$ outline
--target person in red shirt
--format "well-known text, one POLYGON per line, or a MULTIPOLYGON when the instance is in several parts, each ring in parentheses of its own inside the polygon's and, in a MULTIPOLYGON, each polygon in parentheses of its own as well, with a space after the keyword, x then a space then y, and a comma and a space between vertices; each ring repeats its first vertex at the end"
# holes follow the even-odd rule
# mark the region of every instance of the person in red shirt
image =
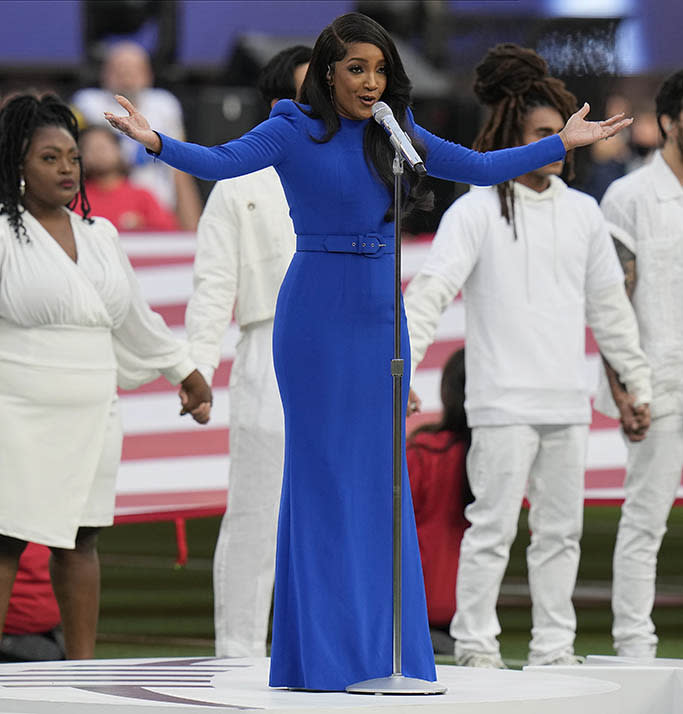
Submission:
POLYGON ((456 583, 461 539, 468 524, 464 514, 465 507, 472 499, 466 476, 466 454, 471 440, 464 408, 465 371, 464 348, 451 355, 444 367, 441 382, 442 418, 438 423, 424 424, 411 433, 407 442, 407 461, 424 578, 431 638, 436 653, 453 654, 453 641, 447 632, 456 607, 456 583))
POLYGON ((174 213, 162 206, 152 193, 133 184, 127 177, 128 170, 116 136, 104 127, 91 127, 82 132, 79 142, 86 179, 86 189, 91 208, 91 215, 101 216, 109 219, 120 232, 131 231, 176 231, 181 229, 174 213))
POLYGON ((50 661, 65 659, 65 648, 61 625, 60 611, 52 589, 49 570, 50 549, 46 546, 29 543, 20 557, 19 565, 13 587, 0 644, 0 661, 50 661))

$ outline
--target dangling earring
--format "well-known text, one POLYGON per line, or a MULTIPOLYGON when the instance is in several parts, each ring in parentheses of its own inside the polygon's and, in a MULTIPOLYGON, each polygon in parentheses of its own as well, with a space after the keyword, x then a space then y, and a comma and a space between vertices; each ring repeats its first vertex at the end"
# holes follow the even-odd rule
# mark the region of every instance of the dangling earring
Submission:
POLYGON ((23 197, 25 193, 26 187, 26 185, 25 180, 23 176, 21 176, 19 182, 19 195, 23 197))

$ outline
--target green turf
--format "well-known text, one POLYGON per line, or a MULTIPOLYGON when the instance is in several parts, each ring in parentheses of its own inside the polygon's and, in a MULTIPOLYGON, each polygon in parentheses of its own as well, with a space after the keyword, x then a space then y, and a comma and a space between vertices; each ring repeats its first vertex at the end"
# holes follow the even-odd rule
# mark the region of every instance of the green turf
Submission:
MULTIPOLYGON (((102 600, 96 656, 102 658, 129 657, 202 656, 213 654, 213 607, 211 577, 211 559, 219 525, 219 518, 188 520, 187 533, 190 557, 186 568, 174 568, 176 553, 174 524, 170 523, 128 524, 107 529, 100 535, 100 551, 102 563, 102 600)), ((609 594, 612 552, 619 514, 619 508, 589 507, 586 511, 576 602, 578 629, 576 648, 577 654, 611 654, 609 594)), ((683 658, 683 508, 674 508, 659 559, 658 591, 670 597, 655 607, 654 617, 660 639, 659 656, 683 658)), ((524 553, 528 540, 527 512, 523 512, 504 583, 499 615, 503 631, 500 639, 503 658, 513 666, 520 666, 526 661, 530 624, 529 598, 521 588, 527 583, 524 553)), ((438 657, 440 663, 453 662, 451 657, 438 657)))

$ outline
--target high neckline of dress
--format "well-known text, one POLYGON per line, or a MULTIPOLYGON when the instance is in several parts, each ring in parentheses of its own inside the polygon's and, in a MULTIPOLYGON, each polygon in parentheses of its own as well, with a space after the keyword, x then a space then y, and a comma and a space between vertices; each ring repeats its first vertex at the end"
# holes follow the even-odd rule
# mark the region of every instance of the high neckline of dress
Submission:
POLYGON ((366 125, 370 120, 369 118, 359 120, 347 118, 343 116, 338 114, 339 119, 342 126, 351 127, 349 128, 357 127, 361 127, 366 125))

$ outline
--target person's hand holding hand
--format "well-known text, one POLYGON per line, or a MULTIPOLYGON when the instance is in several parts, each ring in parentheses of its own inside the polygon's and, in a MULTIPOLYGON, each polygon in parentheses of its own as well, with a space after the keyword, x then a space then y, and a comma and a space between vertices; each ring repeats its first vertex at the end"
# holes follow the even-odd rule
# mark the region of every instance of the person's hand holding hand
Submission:
POLYGON ((559 134, 567 151, 580 146, 589 145, 601 139, 606 139, 632 124, 634 118, 625 118, 623 113, 615 115, 606 120, 600 121, 586 121, 585 118, 590 110, 589 104, 585 102, 583 106, 571 116, 559 134))
POLYGON ((651 421, 649 405, 645 404, 634 406, 634 396, 624 393, 624 396, 617 401, 616 404, 620 414, 620 422, 625 435, 632 442, 642 441, 646 437, 651 421))
POLYGON ((212 402, 212 395, 211 390, 204 378, 198 370, 195 370, 182 381, 179 395, 182 407, 180 415, 190 413, 195 420, 199 423, 204 424, 209 422, 212 402))
POLYGON ((635 422, 632 428, 631 433, 626 436, 632 441, 642 441, 646 436, 651 423, 651 416, 649 404, 642 404, 632 408, 635 422))
POLYGON ((115 95, 115 98, 122 108, 128 112, 128 116, 119 116, 109 112, 105 112, 104 115, 109 124, 155 153, 160 153, 162 146, 161 141, 158 135, 151 129, 148 121, 134 106, 129 100, 120 95, 115 95))

